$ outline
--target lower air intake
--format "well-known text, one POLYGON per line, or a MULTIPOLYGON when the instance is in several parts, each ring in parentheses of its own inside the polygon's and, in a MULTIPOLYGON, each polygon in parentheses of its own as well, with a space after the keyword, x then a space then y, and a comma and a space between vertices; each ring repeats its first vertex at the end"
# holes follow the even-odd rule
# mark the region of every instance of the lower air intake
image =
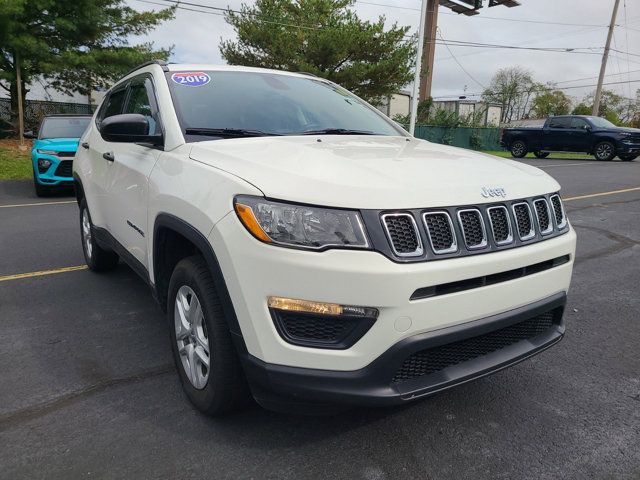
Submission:
POLYGON ((555 319, 561 315, 561 310, 557 309, 539 315, 519 323, 479 336, 417 352, 406 359, 391 381, 397 383, 428 375, 496 351, 521 341, 532 338, 545 333, 553 326, 555 319))

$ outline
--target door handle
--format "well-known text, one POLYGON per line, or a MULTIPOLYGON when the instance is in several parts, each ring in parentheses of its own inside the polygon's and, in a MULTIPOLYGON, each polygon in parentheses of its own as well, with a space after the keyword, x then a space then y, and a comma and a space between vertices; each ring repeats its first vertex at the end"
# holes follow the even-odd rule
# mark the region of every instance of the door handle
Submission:
POLYGON ((82 142, 81 145, 83 148, 88 149, 89 149, 90 146, 89 143, 85 142, 82 142))
POLYGON ((113 152, 106 152, 102 155, 104 159, 108 161, 113 162, 115 159, 113 152))

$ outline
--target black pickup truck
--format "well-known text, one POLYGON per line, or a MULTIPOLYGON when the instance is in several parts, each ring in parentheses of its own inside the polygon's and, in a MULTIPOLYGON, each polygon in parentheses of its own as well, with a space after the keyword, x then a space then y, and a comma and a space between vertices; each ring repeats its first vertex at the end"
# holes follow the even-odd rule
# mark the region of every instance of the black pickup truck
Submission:
POLYGON ((640 155, 640 129, 624 128, 618 127, 602 117, 572 115, 551 117, 546 120, 542 128, 504 128, 501 134, 501 145, 510 151, 513 157, 522 158, 529 152, 533 152, 536 157, 544 158, 554 151, 577 152, 593 154, 597 160, 608 161, 618 156, 622 161, 632 161, 640 155))

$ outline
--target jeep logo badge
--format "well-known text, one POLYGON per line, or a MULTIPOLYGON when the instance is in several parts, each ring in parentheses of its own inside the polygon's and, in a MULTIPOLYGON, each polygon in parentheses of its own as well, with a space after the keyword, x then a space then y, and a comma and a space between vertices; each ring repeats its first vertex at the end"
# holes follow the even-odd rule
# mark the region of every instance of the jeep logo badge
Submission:
POLYGON ((502 198, 506 197, 506 190, 502 187, 482 187, 481 191, 481 195, 486 198, 497 197, 502 197, 502 198))

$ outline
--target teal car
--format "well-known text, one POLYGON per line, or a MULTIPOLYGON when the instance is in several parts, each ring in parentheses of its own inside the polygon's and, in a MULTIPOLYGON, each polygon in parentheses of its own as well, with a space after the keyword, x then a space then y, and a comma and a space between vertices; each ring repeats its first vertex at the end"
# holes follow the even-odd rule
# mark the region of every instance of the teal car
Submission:
POLYGON ((69 186, 73 185, 72 170, 72 162, 78 147, 79 140, 89 123, 92 116, 84 115, 55 115, 45 117, 42 122, 37 136, 30 132, 25 133, 25 137, 34 139, 32 151, 32 160, 35 191, 38 196, 45 196, 55 187, 69 186))

